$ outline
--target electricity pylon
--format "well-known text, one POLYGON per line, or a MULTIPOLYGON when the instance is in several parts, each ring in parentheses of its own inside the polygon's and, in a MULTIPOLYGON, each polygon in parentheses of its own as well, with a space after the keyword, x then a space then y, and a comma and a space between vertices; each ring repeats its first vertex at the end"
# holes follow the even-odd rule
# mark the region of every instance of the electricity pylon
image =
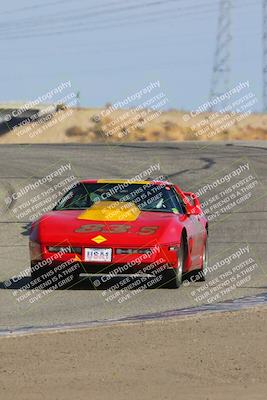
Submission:
POLYGON ((263 0, 263 111, 266 112, 267 110, 267 0, 263 0))
POLYGON ((230 77, 231 66, 230 62, 231 48, 232 36, 231 32, 232 24, 231 18, 232 0, 220 0, 219 11, 218 25, 218 29, 216 41, 216 48, 213 69, 212 80, 210 94, 210 100, 225 93, 229 89, 230 77))

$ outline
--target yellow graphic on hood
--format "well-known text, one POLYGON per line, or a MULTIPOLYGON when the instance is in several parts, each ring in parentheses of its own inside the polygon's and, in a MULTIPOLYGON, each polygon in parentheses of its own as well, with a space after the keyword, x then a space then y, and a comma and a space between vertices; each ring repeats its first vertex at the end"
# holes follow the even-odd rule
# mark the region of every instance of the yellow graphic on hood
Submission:
POLYGON ((107 201, 101 201, 94 204, 88 209, 81 213, 78 217, 78 219, 86 220, 103 221, 135 221, 138 217, 141 211, 139 209, 135 204, 131 202, 107 201))

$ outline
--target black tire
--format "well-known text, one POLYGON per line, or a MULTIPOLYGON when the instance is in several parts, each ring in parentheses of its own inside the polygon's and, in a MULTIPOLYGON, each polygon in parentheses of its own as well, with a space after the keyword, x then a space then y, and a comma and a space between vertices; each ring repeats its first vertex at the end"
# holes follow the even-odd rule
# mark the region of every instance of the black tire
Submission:
POLYGON ((183 278, 184 266, 186 251, 185 242, 183 236, 181 239, 179 251, 178 256, 178 264, 176 269, 170 269, 165 271, 164 274, 164 286, 173 289, 178 288, 181 286, 183 278))

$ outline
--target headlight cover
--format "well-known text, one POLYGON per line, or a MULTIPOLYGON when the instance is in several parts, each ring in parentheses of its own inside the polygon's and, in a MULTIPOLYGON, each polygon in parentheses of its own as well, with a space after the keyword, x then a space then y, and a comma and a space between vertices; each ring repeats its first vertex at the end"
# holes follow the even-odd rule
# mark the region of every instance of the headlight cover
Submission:
POLYGON ((76 254, 81 254, 82 252, 82 248, 80 247, 62 246, 48 246, 47 249, 49 252, 54 253, 59 253, 76 254))
POLYGON ((120 255, 133 254, 151 254, 152 252, 150 248, 142 249, 143 248, 138 249, 128 248, 117 248, 115 251, 115 253, 120 255))

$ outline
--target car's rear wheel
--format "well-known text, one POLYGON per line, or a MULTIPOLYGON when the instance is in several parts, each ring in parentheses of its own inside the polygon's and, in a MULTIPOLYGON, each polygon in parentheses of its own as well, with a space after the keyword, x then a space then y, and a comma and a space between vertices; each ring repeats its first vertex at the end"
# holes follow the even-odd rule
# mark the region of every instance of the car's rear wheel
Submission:
POLYGON ((182 237, 179 250, 178 257, 178 262, 177 267, 178 268, 169 270, 171 269, 165 271, 165 277, 164 282, 165 280, 165 285, 163 286, 167 286, 169 288, 178 288, 181 286, 182 282, 184 269, 185 255, 185 242, 183 237, 182 237))

